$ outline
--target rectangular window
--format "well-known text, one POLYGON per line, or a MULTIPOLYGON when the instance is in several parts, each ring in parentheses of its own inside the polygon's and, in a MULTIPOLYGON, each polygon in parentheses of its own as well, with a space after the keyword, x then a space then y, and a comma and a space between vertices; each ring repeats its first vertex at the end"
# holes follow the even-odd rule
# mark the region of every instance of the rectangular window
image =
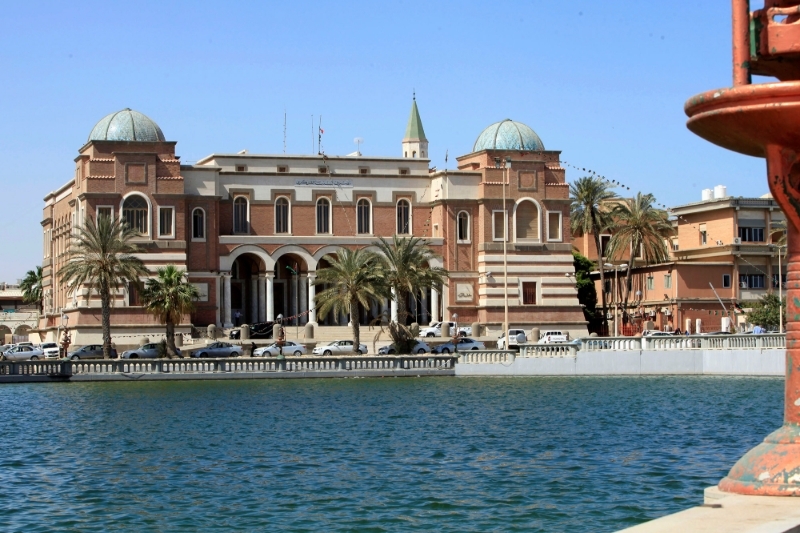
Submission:
POLYGON ((282 165, 277 167, 277 172, 280 173, 287 173, 288 171, 288 167, 286 166, 282 166, 282 165))
POLYGON ((700 245, 703 246, 707 244, 707 237, 706 224, 700 224, 699 229, 699 237, 700 245))
POLYGON ((765 289, 765 276, 762 274, 740 274, 739 278, 740 288, 749 289, 765 289))
POLYGON ((503 241, 505 237, 507 241, 506 221, 507 219, 505 211, 493 211, 493 241, 503 241))
POLYGON ((159 207, 159 237, 174 237, 174 208, 170 207, 159 207))
POLYGON ((140 296, 139 291, 136 283, 128 282, 128 306, 138 306, 142 305, 140 296))
POLYGON ((675 251, 679 251, 679 243, 678 239, 673 239, 672 242, 672 250, 675 251))
MULTIPOLYGON (((779 288, 779 277, 777 273, 772 275, 772 288, 779 288)), ((782 275, 782 283, 780 284, 785 290, 786 286, 786 275, 784 272, 782 275)))
POLYGON ((328 173, 328 167, 326 166, 322 166, 318 167, 318 173, 320 174, 324 174, 328 173))
POLYGON ((98 220, 102 217, 106 217, 113 220, 113 206, 98 206, 96 213, 97 213, 96 217, 98 220))
POLYGON ((654 290, 654 277, 652 276, 650 276, 646 278, 647 280, 647 290, 651 290, 650 291, 654 290))
POLYGON ((730 288, 731 286, 731 275, 729 274, 723 274, 722 279, 722 287, 725 288, 730 288))
POLYGON ((548 212, 548 241, 562 241, 561 228, 561 212, 548 212))
POLYGON ((405 168, 401 168, 400 170, 399 168, 399 174, 402 175, 408 175, 409 173, 409 169, 405 168))
POLYGON ((742 242, 764 242, 764 228, 746 227, 739 227, 739 236, 742 242))
POLYGON ((607 255, 606 253, 610 242, 611 236, 612 235, 601 235, 600 237, 601 253, 601 257, 606 257, 607 255))
POLYGON ((359 170, 359 174, 366 175, 364 174, 369 174, 369 168, 365 167, 360 167, 359 170))
POLYGON ((664 277, 664 288, 667 289, 671 288, 671 274, 665 274, 664 277))
POLYGON ((236 165, 236 171, 239 172, 245 172, 247 169, 246 165, 236 165))
POLYGON ((523 305, 536 305, 536 282, 522 282, 523 305))

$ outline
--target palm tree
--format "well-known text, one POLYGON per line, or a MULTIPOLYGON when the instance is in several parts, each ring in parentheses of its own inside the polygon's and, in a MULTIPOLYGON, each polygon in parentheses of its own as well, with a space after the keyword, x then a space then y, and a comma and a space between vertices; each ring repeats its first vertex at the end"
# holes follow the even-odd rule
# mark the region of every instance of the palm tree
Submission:
POLYGON ((599 177, 587 176, 579 179, 570 185, 570 217, 572 234, 578 236, 592 234, 598 254, 598 262, 601 284, 602 316, 603 324, 607 326, 607 298, 605 288, 605 274, 603 266, 603 255, 601 247, 601 233, 611 228, 614 222, 610 215, 609 201, 614 200, 618 195, 609 189, 608 184, 599 177))
POLYGON ((175 343, 175 325, 180 323, 184 315, 193 311, 195 302, 200 296, 198 289, 187 281, 185 272, 171 265, 157 269, 157 277, 148 279, 142 294, 142 300, 147 310, 159 319, 161 323, 166 325, 166 354, 169 359, 178 355, 175 343))
POLYGON ((446 269, 439 267, 431 267, 430 263, 439 256, 428 246, 428 241, 416 237, 400 238, 395 235, 391 243, 382 237, 375 244, 382 254, 383 263, 384 295, 390 298, 394 297, 397 302, 398 320, 401 324, 405 324, 408 313, 406 307, 407 298, 410 293, 416 295, 423 291, 441 286, 449 275, 446 269))
POLYGON ((353 336, 354 351, 358 351, 360 343, 359 304, 364 307, 368 307, 372 301, 378 300, 382 293, 382 283, 379 257, 375 253, 362 249, 351 250, 346 248, 341 248, 336 257, 329 257, 329 266, 318 270, 315 285, 322 285, 326 287, 316 295, 317 309, 323 319, 330 311, 336 316, 343 312, 349 313, 353 336))
POLYGON ((101 302, 103 346, 104 358, 110 358, 111 352, 110 315, 113 293, 130 283, 139 284, 139 277, 149 274, 141 260, 133 255, 140 250, 131 240, 140 234, 118 219, 113 220, 109 217, 100 217, 96 222, 90 217, 83 226, 76 228, 76 235, 70 249, 68 262, 57 273, 70 290, 75 291, 85 285, 99 294, 101 302))
MULTIPOLYGON (((635 198, 625 200, 615 205, 611 213, 616 225, 615 231, 610 240, 608 253, 610 257, 618 257, 629 251, 630 255, 627 265, 628 280, 630 278, 633 262, 640 250, 640 258, 647 264, 661 263, 667 261, 669 257, 669 253, 666 243, 666 239, 673 234, 673 228, 666 211, 655 207, 655 197, 651 194, 637 193, 635 198)), ((623 302, 623 310, 627 309, 630 287, 630 283, 625 283, 623 302)))
POLYGON ((22 290, 23 300, 26 303, 36 303, 40 312, 42 310, 43 296, 43 290, 42 286, 43 280, 43 269, 41 266, 37 266, 35 270, 29 270, 26 274, 20 285, 20 289, 22 290))

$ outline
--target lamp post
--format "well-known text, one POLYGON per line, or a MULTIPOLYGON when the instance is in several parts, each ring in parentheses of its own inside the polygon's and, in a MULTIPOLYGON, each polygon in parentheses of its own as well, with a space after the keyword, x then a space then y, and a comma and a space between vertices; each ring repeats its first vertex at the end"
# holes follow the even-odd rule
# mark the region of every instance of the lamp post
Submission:
POLYGON ((277 358, 283 358, 283 349, 285 342, 285 334, 283 324, 283 315, 279 314, 276 318, 279 325, 278 334, 276 340, 279 350, 277 358))
POLYGON ((61 348, 63 351, 63 357, 68 357, 68 350, 70 343, 70 338, 68 334, 68 329, 69 316, 62 312, 61 319, 61 326, 58 333, 60 339, 56 342, 60 342, 61 348), (62 338, 61 331, 63 328, 63 336, 62 338))
MULTIPOLYGON (((504 165, 505 171, 502 175, 502 181, 503 221, 503 252, 504 274, 504 313, 503 332, 507 337, 509 328, 508 321, 508 273, 507 252, 508 230, 508 220, 506 204, 506 183, 511 166, 511 158, 506 156, 504 165)), ((501 158, 495 156, 495 168, 501 169, 501 158)), ((506 343, 509 343, 507 338, 506 343)))
POLYGON ((457 347, 459 335, 458 324, 458 316, 457 312, 452 314, 453 327, 453 331, 451 339, 453 343, 454 349, 454 354, 457 354, 458 350, 457 347))

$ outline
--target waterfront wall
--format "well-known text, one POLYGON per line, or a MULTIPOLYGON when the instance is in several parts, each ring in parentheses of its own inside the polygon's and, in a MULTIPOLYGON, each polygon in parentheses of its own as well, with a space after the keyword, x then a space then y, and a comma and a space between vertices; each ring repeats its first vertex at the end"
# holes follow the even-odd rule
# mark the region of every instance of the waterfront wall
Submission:
POLYGON ((579 351, 573 354, 549 357, 521 357, 511 352, 498 351, 463 354, 455 368, 456 376, 581 376, 604 375, 730 375, 753 376, 785 376, 785 349, 779 348, 760 349, 702 349, 680 350, 625 350, 579 351))

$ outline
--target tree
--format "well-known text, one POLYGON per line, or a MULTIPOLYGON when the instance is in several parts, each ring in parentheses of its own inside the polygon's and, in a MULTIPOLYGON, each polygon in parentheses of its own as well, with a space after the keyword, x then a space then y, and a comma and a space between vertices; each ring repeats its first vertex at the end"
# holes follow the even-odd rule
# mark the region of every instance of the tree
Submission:
POLYGON ((130 283, 139 285, 139 277, 149 274, 141 260, 133 255, 140 250, 131 240, 140 234, 117 219, 113 220, 109 217, 100 217, 96 222, 89 217, 85 224, 76 228, 76 232, 67 263, 57 272, 70 291, 75 291, 86 284, 90 290, 96 290, 101 299, 101 315, 104 358, 111 358, 110 313, 113 293, 130 283))
POLYGON ((166 355, 170 358, 177 356, 177 349, 175 345, 175 325, 181 322, 183 315, 190 313, 194 310, 194 303, 200 296, 198 289, 187 281, 186 272, 171 265, 157 269, 157 277, 148 279, 142 294, 142 300, 147 310, 159 319, 161 323, 166 325, 166 355))
POLYGON ((751 305, 751 310, 747 315, 747 320, 752 324, 761 326, 768 330, 775 330, 779 327, 780 319, 779 313, 783 313, 784 323, 785 323, 786 302, 785 298, 781 301, 776 294, 770 293, 760 297, 762 298, 751 305))
POLYGON ((359 305, 369 308, 371 301, 376 301, 382 296, 382 285, 380 259, 374 252, 362 249, 351 250, 346 248, 341 248, 336 257, 329 257, 329 266, 318 270, 314 285, 326 286, 323 290, 316 294, 316 303, 318 312, 323 319, 330 311, 336 316, 343 312, 349 313, 352 327, 354 350, 358 350, 360 343, 359 305))
MULTIPOLYGON (((600 234, 613 226, 613 220, 609 213, 608 202, 618 197, 615 192, 610 190, 606 182, 599 177, 587 176, 579 179, 570 185, 570 210, 571 230, 573 235, 578 236, 592 234, 598 254, 599 264, 603 262, 600 234)), ((603 268, 599 268, 601 284, 602 314, 603 325, 607 323, 606 313, 607 307, 605 285, 605 273, 603 268)))
POLYGON ((36 303, 40 311, 42 310, 43 298, 43 290, 42 286, 43 280, 43 269, 41 266, 37 266, 35 270, 29 270, 26 274, 20 285, 20 289, 22 290, 23 300, 26 303, 36 303))
POLYGON ((591 278, 590 273, 597 268, 594 262, 576 251, 573 251, 574 264, 576 280, 576 286, 578 293, 578 300, 582 307, 585 319, 591 324, 595 323, 598 317, 596 313, 597 297, 595 283, 591 278))
MULTIPOLYGON (((666 211, 655 207, 655 197, 651 194, 637 193, 635 198, 627 199, 615 205, 611 212, 611 216, 615 222, 615 231, 610 240, 608 251, 609 257, 622 257, 626 252, 630 252, 627 267, 628 279, 629 279, 634 260, 637 255, 647 264, 661 263, 668 260, 669 254, 665 239, 673 234, 673 229, 666 211)), ((625 289, 623 293, 623 310, 627 310, 627 304, 631 287, 629 283, 625 283, 625 289)))
POLYGON ((398 322, 389 324, 389 331, 399 353, 409 353, 414 337, 410 329, 405 326, 408 316, 406 304, 409 293, 417 296, 423 291, 439 288, 450 274, 446 269, 439 267, 431 267, 430 263, 438 257, 429 246, 427 241, 416 237, 400 238, 396 234, 391 242, 381 237, 376 244, 382 254, 382 272, 382 290, 383 296, 396 299, 398 322))

